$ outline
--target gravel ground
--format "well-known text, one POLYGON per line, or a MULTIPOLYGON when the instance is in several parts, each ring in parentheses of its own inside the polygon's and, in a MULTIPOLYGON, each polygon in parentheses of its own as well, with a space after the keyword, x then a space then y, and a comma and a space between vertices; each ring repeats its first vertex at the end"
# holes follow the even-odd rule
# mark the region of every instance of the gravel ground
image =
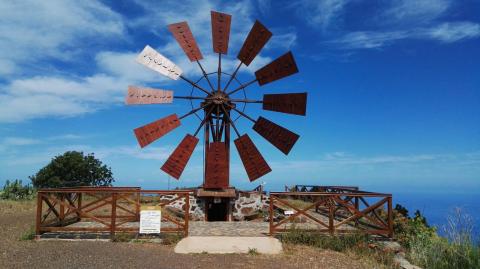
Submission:
POLYGON ((143 268, 147 267, 156 268, 260 268, 264 269, 273 268, 373 268, 378 266, 365 261, 342 253, 326 250, 320 250, 308 247, 298 246, 284 246, 284 254, 272 256, 267 255, 226 254, 228 255, 196 254, 187 255, 174 253, 173 246, 166 246, 158 244, 148 243, 141 244, 136 243, 91 242, 39 241, 20 241, 19 239, 34 223, 34 206, 32 202, 24 203, 0 201, 0 268, 143 268))

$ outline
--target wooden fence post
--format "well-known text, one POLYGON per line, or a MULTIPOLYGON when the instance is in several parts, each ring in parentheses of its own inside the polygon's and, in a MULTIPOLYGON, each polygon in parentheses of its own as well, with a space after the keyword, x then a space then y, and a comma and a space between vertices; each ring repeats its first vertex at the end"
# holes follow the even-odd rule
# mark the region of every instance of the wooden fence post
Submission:
POLYGON ((117 193, 112 193, 112 200, 111 217, 110 230, 111 238, 113 239, 115 235, 116 221, 116 209, 117 197, 117 193))
MULTIPOLYGON (((355 208, 358 213, 359 209, 359 198, 357 197, 354 198, 355 208)), ((355 220, 355 226, 357 227, 359 223, 359 219, 357 217, 355 220)))
MULTIPOLYGON (((62 193, 60 195, 60 202, 61 200, 60 206, 60 210, 59 214, 60 224, 63 228, 64 225, 65 213, 65 205, 64 207, 65 199, 65 195, 66 194, 62 193)), ((58 193, 57 194, 58 196, 58 193)))
POLYGON ((139 221, 140 219, 140 208, 141 194, 140 190, 139 190, 136 196, 136 221, 139 221))
POLYGON ((392 196, 388 197, 388 218, 389 236, 391 238, 393 238, 393 218, 392 201, 392 196))
POLYGON ((332 198, 330 196, 329 211, 329 232, 332 236, 334 233, 334 202, 332 198))
POLYGON ((77 210, 78 208, 77 217, 77 221, 81 221, 81 216, 82 218, 81 214, 82 210, 81 211, 82 203, 82 193, 77 193, 77 210))
POLYGON ((36 229, 35 231, 36 237, 37 240, 38 238, 39 240, 41 231, 40 230, 42 214, 43 195, 42 193, 37 193, 37 203, 36 222, 36 229))

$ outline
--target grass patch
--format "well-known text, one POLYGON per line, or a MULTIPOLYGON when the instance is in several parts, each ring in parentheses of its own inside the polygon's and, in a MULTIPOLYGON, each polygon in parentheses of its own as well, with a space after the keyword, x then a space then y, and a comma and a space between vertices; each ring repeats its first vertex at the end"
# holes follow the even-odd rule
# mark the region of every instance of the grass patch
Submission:
POLYGON ((371 245, 374 245, 372 240, 367 235, 361 234, 350 234, 334 236, 331 236, 319 233, 306 231, 294 228, 293 228, 288 232, 280 235, 279 238, 283 243, 297 245, 304 245, 323 249, 327 249, 335 251, 342 252, 353 255, 370 262, 374 261, 390 268, 394 268, 394 261, 393 263, 394 254, 371 247, 371 245))
POLYGON ((20 240, 23 241, 30 241, 35 239, 36 233, 34 228, 32 227, 31 227, 21 235, 20 240))
POLYGON ((116 233, 112 239, 112 242, 128 242, 132 241, 135 237, 135 235, 130 233, 116 233))
POLYGON ((250 255, 254 256, 259 255, 259 253, 256 248, 248 248, 248 255, 250 255))
POLYGON ((183 237, 183 235, 174 233, 172 234, 166 233, 168 234, 163 234, 162 239, 162 244, 165 245, 173 245, 178 243, 183 237))

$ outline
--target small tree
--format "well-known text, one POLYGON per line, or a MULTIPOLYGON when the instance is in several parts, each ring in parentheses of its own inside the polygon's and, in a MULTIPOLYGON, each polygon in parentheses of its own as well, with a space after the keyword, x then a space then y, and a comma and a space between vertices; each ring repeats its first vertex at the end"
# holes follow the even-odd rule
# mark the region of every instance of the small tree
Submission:
POLYGON ((35 191, 31 185, 27 184, 28 185, 23 185, 21 180, 16 180, 11 182, 7 180, 4 186, 2 191, 0 193, 0 199, 20 200, 24 200, 31 199, 34 197, 35 191))
POLYGON ((71 187, 78 186, 111 186, 113 180, 111 169, 105 165, 99 160, 95 158, 93 153, 85 155, 81 152, 73 151, 69 151, 52 159, 50 163, 41 169, 34 175, 30 177, 31 180, 34 187, 39 188, 71 187))

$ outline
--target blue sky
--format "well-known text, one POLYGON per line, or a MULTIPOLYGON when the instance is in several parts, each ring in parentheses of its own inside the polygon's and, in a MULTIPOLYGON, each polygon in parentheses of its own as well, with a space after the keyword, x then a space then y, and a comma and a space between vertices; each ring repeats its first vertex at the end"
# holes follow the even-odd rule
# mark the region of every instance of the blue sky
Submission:
MULTIPOLYGON (((273 37, 249 67, 241 69, 239 79, 245 82, 251 80, 255 70, 289 50, 294 53, 300 73, 262 87, 255 85, 247 90, 247 97, 260 100, 264 93, 309 92, 307 117, 263 111, 260 105, 248 105, 246 111, 253 117, 263 116, 302 135, 289 155, 285 156, 253 131, 251 122, 243 119, 238 120, 240 132, 249 134, 273 169, 272 173, 250 184, 236 151, 232 151, 231 184, 249 190, 265 180, 267 188, 280 190, 285 184, 356 185, 372 190, 389 191, 427 189, 433 191, 458 190, 479 191, 480 184, 480 1, 426 0, 370 1, 365 0, 283 1, 59 1, 44 1, 1 1, 0 6, 0 183, 8 179, 26 179, 56 156, 68 150, 92 152, 113 169, 117 185, 162 189, 167 187, 168 176, 158 169, 187 132, 193 133, 199 121, 193 116, 184 121, 181 127, 144 149, 140 149, 133 134, 132 129, 173 113, 181 115, 189 111, 190 104, 181 100, 169 105, 147 106, 127 106, 122 102, 129 84, 174 90, 177 95, 188 95, 192 87, 181 81, 170 80, 134 62, 135 57, 147 43, 180 66, 188 77, 197 79, 200 75, 197 65, 190 63, 167 29, 167 24, 187 20, 205 58, 202 62, 208 71, 215 71, 216 59, 211 46, 210 9, 233 14, 229 51, 223 62, 223 69, 232 72, 237 61, 235 56, 254 21, 258 19, 273 32, 273 37)), ((171 180, 172 186, 190 186, 202 183, 202 146, 199 144, 180 181, 171 180)))

